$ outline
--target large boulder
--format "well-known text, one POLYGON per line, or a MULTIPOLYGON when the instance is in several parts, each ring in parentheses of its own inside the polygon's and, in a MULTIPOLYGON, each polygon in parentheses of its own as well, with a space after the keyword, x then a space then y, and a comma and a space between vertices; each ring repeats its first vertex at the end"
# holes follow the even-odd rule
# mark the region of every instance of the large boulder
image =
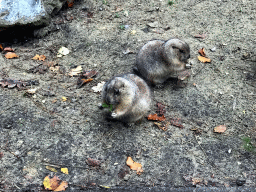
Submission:
POLYGON ((31 24, 35 26, 48 24, 50 21, 50 16, 54 11, 54 13, 58 12, 66 1, 67 0, 0 0, 0 28, 4 28, 14 26, 31 24))

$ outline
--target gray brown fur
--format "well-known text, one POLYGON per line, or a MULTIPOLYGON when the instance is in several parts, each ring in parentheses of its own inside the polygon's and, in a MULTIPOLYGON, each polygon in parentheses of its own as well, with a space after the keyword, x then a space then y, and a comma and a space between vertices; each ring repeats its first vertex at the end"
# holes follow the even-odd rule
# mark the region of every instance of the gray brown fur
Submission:
POLYGON ((113 109, 112 112, 109 112, 110 117, 117 120, 128 123, 135 122, 141 119, 150 108, 151 102, 151 93, 150 89, 146 83, 143 79, 134 74, 125 74, 120 76, 116 76, 109 80, 104 86, 102 92, 102 102, 104 103, 113 105, 113 109))
POLYGON ((150 41, 143 46, 140 50, 137 56, 136 60, 136 64, 137 70, 141 75, 146 80, 153 84, 160 84, 167 80, 168 78, 173 77, 177 77, 181 71, 185 70, 186 64, 190 56, 190 49, 188 44, 176 38, 174 38, 167 41, 159 40, 154 40, 150 41))

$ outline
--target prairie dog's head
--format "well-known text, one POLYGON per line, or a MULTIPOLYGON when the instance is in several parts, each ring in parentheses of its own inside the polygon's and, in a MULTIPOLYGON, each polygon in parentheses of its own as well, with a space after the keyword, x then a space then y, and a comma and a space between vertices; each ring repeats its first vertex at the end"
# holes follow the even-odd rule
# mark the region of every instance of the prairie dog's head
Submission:
POLYGON ((109 80, 110 81, 106 83, 103 89, 103 100, 108 104, 116 105, 123 101, 122 100, 125 94, 127 94, 129 87, 127 87, 127 83, 130 83, 125 81, 127 81, 127 80, 121 77, 114 77, 113 79, 109 80))
POLYGON ((190 57, 190 50, 189 46, 186 42, 179 40, 181 39, 174 38, 176 39, 171 39, 166 42, 164 46, 164 52, 166 56, 167 60, 168 63, 172 65, 173 65, 174 68, 185 68, 185 65, 190 57))

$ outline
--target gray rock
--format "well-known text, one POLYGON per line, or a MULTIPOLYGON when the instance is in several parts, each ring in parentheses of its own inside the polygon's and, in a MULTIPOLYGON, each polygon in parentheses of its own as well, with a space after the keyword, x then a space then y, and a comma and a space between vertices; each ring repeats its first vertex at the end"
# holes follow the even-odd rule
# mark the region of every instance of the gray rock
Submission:
POLYGON ((54 11, 54 13, 58 12, 66 1, 67 0, 18 0, 20 1, 12 0, 3 0, 5 1, 0 1, 0 27, 10 27, 16 25, 24 25, 28 24, 39 25, 44 25, 50 22, 50 16, 54 11))

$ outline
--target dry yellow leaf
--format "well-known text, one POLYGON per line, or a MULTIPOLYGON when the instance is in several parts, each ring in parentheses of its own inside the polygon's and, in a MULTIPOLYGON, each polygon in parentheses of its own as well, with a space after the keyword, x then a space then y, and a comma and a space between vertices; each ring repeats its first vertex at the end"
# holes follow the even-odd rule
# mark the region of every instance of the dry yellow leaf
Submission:
POLYGON ((225 132, 227 127, 225 126, 227 125, 220 125, 214 128, 214 132, 221 133, 225 132))
POLYGON ((67 101, 67 97, 62 97, 62 99, 60 99, 64 102, 67 101))
POLYGON ((54 168, 50 166, 46 166, 46 170, 47 169, 53 172, 57 172, 58 171, 54 168))
POLYGON ((61 172, 65 174, 68 174, 68 168, 61 168, 61 172))
POLYGON ((49 175, 45 177, 43 183, 43 184, 45 188, 46 189, 54 191, 65 191, 65 188, 69 187, 68 186, 68 182, 64 181, 63 181, 60 183, 61 180, 55 175, 51 180, 49 176, 49 175))
POLYGON ((72 69, 71 69, 70 73, 67 75, 72 76, 76 76, 82 72, 82 67, 80 66, 76 67, 78 68, 72 69))
POLYGON ((204 63, 210 63, 211 61, 211 59, 201 56, 198 56, 198 60, 204 63))
POLYGON ((139 163, 133 161, 131 157, 128 157, 126 163, 130 168, 130 169, 135 170, 136 170, 138 175, 139 175, 143 172, 142 167, 143 166, 139 163))
POLYGON ((5 57, 8 59, 20 57, 18 55, 12 52, 9 52, 5 54, 5 57))
POLYGON ((43 61, 47 58, 43 55, 39 55, 37 54, 31 59, 35 60, 39 60, 43 61))

